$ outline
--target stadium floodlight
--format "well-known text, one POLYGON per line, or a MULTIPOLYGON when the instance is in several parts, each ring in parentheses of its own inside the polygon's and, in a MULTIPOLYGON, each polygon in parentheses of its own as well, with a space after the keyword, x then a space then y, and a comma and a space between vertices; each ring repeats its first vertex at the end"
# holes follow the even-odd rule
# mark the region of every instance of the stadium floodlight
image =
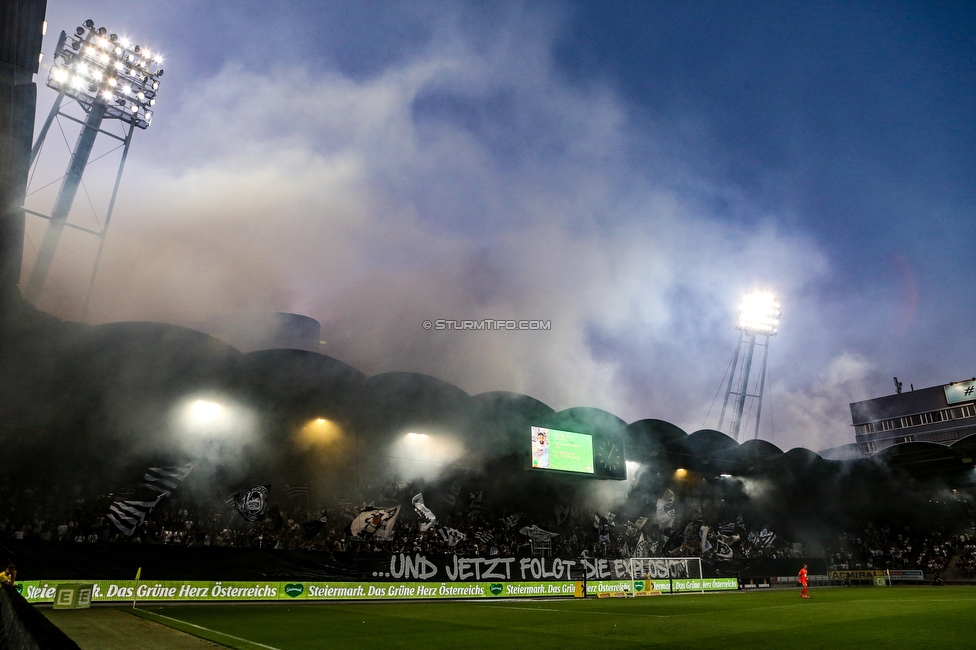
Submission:
POLYGON ((73 152, 55 204, 49 215, 27 210, 31 214, 50 220, 23 295, 28 301, 37 302, 53 262, 62 231, 68 225, 68 217, 97 135, 102 132, 123 142, 123 151, 113 192, 101 230, 94 231, 76 226, 71 226, 98 236, 100 240, 84 308, 86 314, 125 162, 134 129, 147 129, 152 123, 160 79, 163 73, 161 56, 108 32, 105 27, 96 27, 94 21, 89 19, 71 33, 62 31, 56 46, 47 82, 48 87, 58 91, 58 97, 31 151, 31 165, 33 165, 55 117, 61 114, 61 104, 66 97, 76 101, 87 115, 73 152), (103 120, 117 119, 128 127, 124 138, 102 131, 103 120))
POLYGON ((138 45, 134 45, 101 27, 96 28, 93 20, 89 20, 75 29, 75 34, 62 33, 54 52, 54 60, 48 76, 47 86, 77 101, 89 112, 100 104, 104 105, 103 119, 118 119, 144 130, 151 125, 153 116, 150 107, 154 104, 163 70, 161 66, 162 56, 138 45))
POLYGON ((190 407, 190 415, 195 422, 203 424, 210 423, 217 421, 223 411, 223 407, 219 404, 204 400, 196 400, 190 407))
POLYGON ((767 292, 758 291, 750 293, 743 297, 740 308, 736 325, 736 329, 746 332, 771 336, 776 334, 781 313, 780 305, 774 294, 767 292))
POLYGON ((758 438, 762 401, 767 365, 769 338, 777 334, 781 313, 780 303, 773 293, 765 291, 755 291, 747 294, 742 298, 735 326, 740 332, 739 340, 733 358, 726 392, 718 427, 721 431, 731 395, 736 397, 733 407, 730 436, 738 442, 746 397, 756 398, 756 413, 754 438, 758 438), (749 382, 755 349, 758 337, 762 337, 763 356, 757 392, 749 394, 749 382), (736 373, 740 356, 743 361, 737 377, 736 373))

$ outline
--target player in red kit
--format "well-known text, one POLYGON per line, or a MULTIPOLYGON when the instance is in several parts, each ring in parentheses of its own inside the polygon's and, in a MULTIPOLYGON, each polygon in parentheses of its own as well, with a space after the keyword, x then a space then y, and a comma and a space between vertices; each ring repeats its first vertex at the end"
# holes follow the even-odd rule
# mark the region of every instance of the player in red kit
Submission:
POLYGON ((805 563, 800 570, 798 576, 798 581, 802 587, 801 598, 805 598, 809 599, 810 597, 808 594, 808 573, 807 566, 805 563))

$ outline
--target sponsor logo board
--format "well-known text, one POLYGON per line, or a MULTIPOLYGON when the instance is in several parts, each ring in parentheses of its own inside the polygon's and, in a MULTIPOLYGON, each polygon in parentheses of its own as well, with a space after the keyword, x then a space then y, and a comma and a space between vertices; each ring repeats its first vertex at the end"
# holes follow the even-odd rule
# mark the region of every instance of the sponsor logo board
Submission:
MULTIPOLYGON (((690 579, 658 580, 651 582, 650 587, 663 593, 684 591, 691 591, 738 590, 738 583, 736 578, 706 578, 704 579, 690 579)), ((631 593, 634 583, 628 580, 621 581, 604 581, 588 582, 587 587, 587 593, 598 595, 602 593, 631 593)))
MULTIPOLYGON (((120 580, 116 581, 92 581, 91 602, 125 602, 135 600, 146 602, 302 600, 333 600, 475 598, 490 598, 575 596, 576 583, 568 581, 534 582, 446 582, 442 583, 392 582, 258 582, 146 581, 120 580)), ((59 585, 77 581, 25 581, 21 583, 24 597, 31 603, 54 603, 59 585)))

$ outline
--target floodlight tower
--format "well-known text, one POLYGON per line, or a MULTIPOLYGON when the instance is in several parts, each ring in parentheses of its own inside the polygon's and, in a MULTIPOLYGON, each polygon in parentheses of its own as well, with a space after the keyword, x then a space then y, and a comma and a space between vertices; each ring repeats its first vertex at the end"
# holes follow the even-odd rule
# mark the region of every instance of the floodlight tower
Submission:
POLYGON ((67 226, 98 236, 100 241, 85 302, 85 312, 88 306, 130 143, 135 128, 146 129, 151 124, 160 78, 163 74, 160 57, 138 45, 131 44, 103 27, 96 28, 93 20, 87 20, 70 35, 62 31, 56 47, 47 85, 59 93, 31 151, 31 162, 33 166, 50 127, 58 115, 83 125, 51 213, 47 215, 24 209, 27 213, 47 219, 49 223, 23 294, 28 301, 36 302, 44 285, 54 258, 63 229, 67 226), (69 214, 96 137, 100 133, 121 141, 123 149, 114 187, 101 230, 93 230, 68 223, 69 214), (88 116, 84 121, 61 112, 61 104, 66 97, 77 102, 88 116), (101 130, 103 120, 117 119, 122 122, 124 135, 120 136, 101 130))
POLYGON ((732 361, 730 375, 719 424, 721 431, 730 396, 736 396, 733 407, 730 434, 738 443, 746 397, 756 398, 756 412, 754 438, 758 438, 761 409, 767 365, 769 339, 776 334, 781 311, 779 302, 771 292, 752 292, 743 297, 740 307, 736 327, 740 332, 738 343, 732 361), (749 382, 755 349, 758 344, 763 347, 762 365, 756 394, 749 394, 749 382), (742 365, 737 377, 736 370, 741 357, 742 365), (762 342, 756 342, 761 336, 762 342))

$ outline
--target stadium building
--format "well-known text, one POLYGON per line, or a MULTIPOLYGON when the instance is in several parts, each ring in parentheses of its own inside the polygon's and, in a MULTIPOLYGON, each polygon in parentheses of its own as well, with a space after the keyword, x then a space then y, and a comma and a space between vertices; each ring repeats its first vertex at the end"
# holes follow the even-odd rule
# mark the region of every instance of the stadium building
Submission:
POLYGON ((950 446, 954 443, 976 433, 976 378, 902 393, 896 378, 896 394, 849 404, 858 448, 862 455, 867 456, 893 446, 908 443, 933 443, 950 446))

